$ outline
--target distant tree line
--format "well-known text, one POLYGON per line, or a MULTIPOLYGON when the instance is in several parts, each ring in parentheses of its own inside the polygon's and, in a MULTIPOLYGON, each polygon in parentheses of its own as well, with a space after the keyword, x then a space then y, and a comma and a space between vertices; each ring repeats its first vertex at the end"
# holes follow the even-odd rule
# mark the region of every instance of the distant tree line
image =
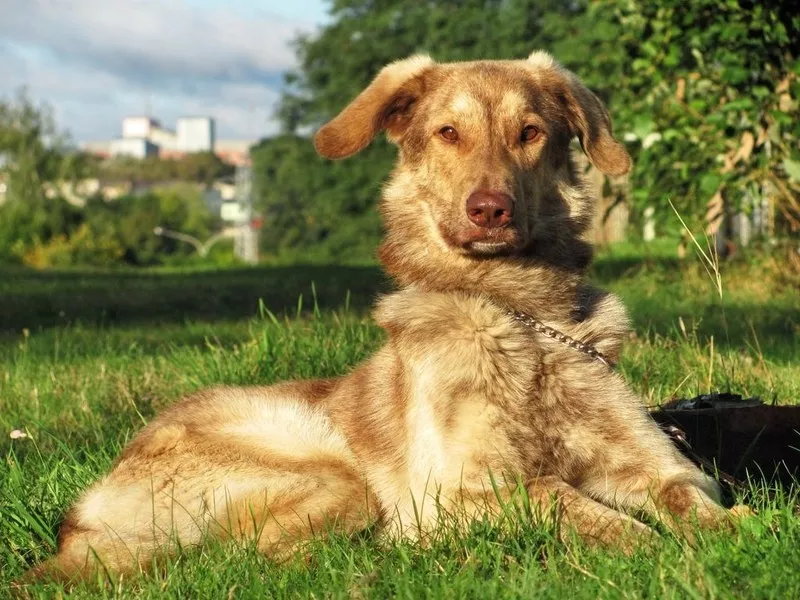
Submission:
POLYGON ((129 157, 119 157, 111 159, 101 159, 94 157, 88 159, 89 165, 87 170, 89 174, 103 181, 124 181, 139 184, 156 183, 173 181, 194 182, 210 185, 216 180, 225 177, 232 177, 236 167, 224 162, 212 152, 189 153, 179 158, 165 158, 154 156, 141 159, 129 157))
POLYGON ((576 0, 338 0, 332 3, 330 23, 317 33, 297 39, 298 68, 286 76, 286 88, 278 111, 284 134, 263 141, 252 153, 258 204, 266 216, 264 241, 267 252, 338 260, 370 255, 381 232, 375 209, 381 186, 393 161, 394 150, 381 139, 361 154, 342 163, 321 160, 315 154, 307 134, 342 109, 387 62, 424 50, 440 61, 492 58, 523 58, 536 48, 549 50, 562 64, 578 73, 609 105, 618 137, 625 139, 636 163, 631 179, 634 216, 645 206, 655 206, 659 225, 677 233, 678 224, 668 205, 669 199, 693 226, 702 227, 709 200, 722 198, 729 210, 749 210, 766 194, 776 203, 778 233, 793 235, 800 226, 800 59, 800 13, 790 2, 729 0, 576 0))

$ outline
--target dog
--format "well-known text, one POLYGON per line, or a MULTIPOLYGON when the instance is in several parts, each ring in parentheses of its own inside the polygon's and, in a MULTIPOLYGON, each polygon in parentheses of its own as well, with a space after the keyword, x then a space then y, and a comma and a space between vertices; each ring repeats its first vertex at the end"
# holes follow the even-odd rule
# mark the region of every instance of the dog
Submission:
POLYGON ((376 523, 387 539, 410 538, 424 543, 447 514, 460 523, 495 513, 524 495, 531 516, 588 541, 632 551, 655 531, 629 514, 644 514, 679 532, 690 522, 706 527, 726 527, 733 515, 720 505, 718 485, 675 449, 619 374, 611 369, 629 329, 627 314, 617 297, 591 287, 584 278, 593 253, 585 238, 597 201, 585 190, 571 157, 571 142, 577 137, 590 163, 613 177, 627 173, 632 163, 625 147, 613 137, 610 116, 601 101, 574 75, 541 50, 524 60, 439 63, 421 54, 389 64, 339 115, 316 132, 314 143, 321 156, 339 160, 361 151, 383 130, 399 150, 397 164, 383 193, 381 209, 387 232, 377 255, 399 289, 379 299, 374 318, 389 336, 383 348, 348 375, 334 379, 282 383, 263 387, 220 387, 194 394, 160 414, 126 447, 109 474, 92 486, 68 512, 59 531, 57 556, 32 569, 28 578, 80 579, 101 567, 111 573, 129 573, 152 563, 155 556, 215 538, 248 541, 270 556, 283 557, 329 526, 343 532, 358 532, 376 523))

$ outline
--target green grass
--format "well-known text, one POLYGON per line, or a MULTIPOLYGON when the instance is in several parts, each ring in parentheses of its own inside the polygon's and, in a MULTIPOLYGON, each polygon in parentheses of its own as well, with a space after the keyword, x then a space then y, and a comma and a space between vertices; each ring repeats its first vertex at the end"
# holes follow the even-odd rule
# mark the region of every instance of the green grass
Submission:
MULTIPOLYGON (((34 272, 14 269, 0 270, 0 475, 0 599, 10 580, 53 551, 59 517, 86 485, 105 472, 122 446, 161 408, 193 390, 220 383, 248 384, 345 373, 382 343, 383 334, 368 318, 375 291, 390 288, 375 267, 261 267, 228 271, 34 272), (11 441, 8 432, 23 428, 31 437, 11 441)), ((334 536, 319 542, 311 553, 282 565, 271 564, 249 548, 219 546, 184 552, 162 574, 136 578, 113 590, 91 585, 79 586, 71 597, 216 598, 314 597, 495 598, 567 597, 800 597, 800 522, 794 490, 771 494, 766 485, 755 482, 746 499, 761 511, 735 534, 704 534, 695 550, 670 537, 628 559, 613 552, 558 544, 548 530, 516 520, 497 527, 478 522, 467 537, 447 536, 428 550, 402 544, 386 549, 366 534, 349 540, 334 536)), ((594 269, 593 279, 623 296, 634 318, 636 335, 628 345, 619 369, 648 404, 715 389, 730 390, 782 403, 796 403, 800 397, 800 276, 785 261, 766 259, 723 266, 725 297, 721 303, 697 260, 678 261, 670 257, 671 245, 646 249, 624 246, 603 253, 594 269)), ((57 594, 57 585, 33 590, 43 598, 57 594)))

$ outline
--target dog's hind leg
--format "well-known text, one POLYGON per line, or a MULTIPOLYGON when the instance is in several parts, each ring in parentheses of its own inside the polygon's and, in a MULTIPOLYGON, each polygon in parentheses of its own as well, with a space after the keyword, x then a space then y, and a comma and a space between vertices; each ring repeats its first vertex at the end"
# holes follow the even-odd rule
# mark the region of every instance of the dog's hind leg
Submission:
POLYGON ((364 530, 377 519, 378 504, 360 474, 348 465, 332 460, 309 463, 305 473, 286 473, 287 485, 272 486, 273 494, 266 488, 248 493, 226 503, 225 509, 219 511, 210 526, 213 537, 220 539, 232 539, 244 543, 255 542, 259 550, 271 558, 280 560, 294 553, 313 537, 331 532, 349 534, 364 530))
POLYGON ((347 533, 365 529, 375 517, 376 505, 359 474, 347 465, 330 459, 308 463, 308 472, 298 472, 296 463, 283 471, 261 470, 252 465, 227 474, 224 480, 207 487, 197 485, 208 482, 183 481, 179 489, 152 490, 152 485, 140 481, 120 487, 119 482, 101 481, 68 514, 60 527, 57 556, 28 571, 20 583, 48 580, 66 583, 100 576, 114 580, 120 576, 149 569, 155 561, 207 540, 235 540, 244 544, 253 543, 269 557, 282 558, 293 552, 303 543, 330 528, 347 533))

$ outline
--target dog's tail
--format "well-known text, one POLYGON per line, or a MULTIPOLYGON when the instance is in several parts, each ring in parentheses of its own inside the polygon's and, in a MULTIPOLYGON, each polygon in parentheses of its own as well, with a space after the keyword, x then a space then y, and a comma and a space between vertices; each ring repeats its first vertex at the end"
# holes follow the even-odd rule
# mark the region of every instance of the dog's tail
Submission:
POLYGON ((68 587, 86 579, 88 574, 86 557, 71 556, 66 553, 60 553, 55 556, 31 568, 20 577, 12 582, 11 587, 12 597, 19 598, 27 598, 32 596, 26 592, 31 586, 46 583, 57 583, 68 587))

